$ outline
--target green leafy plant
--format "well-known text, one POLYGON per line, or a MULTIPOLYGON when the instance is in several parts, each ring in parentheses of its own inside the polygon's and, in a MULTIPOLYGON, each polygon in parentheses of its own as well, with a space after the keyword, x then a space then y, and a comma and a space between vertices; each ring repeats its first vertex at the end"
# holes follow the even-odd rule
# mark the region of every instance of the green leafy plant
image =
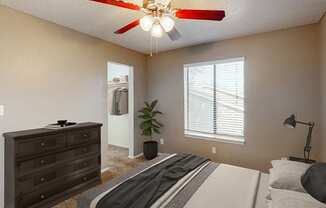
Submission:
POLYGON ((154 100, 152 103, 145 102, 145 107, 143 108, 139 111, 140 115, 137 117, 140 118, 143 120, 140 125, 140 127, 142 131, 142 135, 145 136, 149 137, 152 141, 153 137, 153 134, 160 134, 161 132, 160 130, 163 126, 163 124, 159 122, 156 118, 158 115, 162 115, 162 112, 159 111, 155 109, 158 102, 158 100, 154 100))

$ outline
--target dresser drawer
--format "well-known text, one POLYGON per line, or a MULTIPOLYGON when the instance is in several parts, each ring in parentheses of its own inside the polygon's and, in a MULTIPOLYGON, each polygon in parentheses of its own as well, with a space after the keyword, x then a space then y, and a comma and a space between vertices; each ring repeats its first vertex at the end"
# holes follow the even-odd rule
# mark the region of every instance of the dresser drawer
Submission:
POLYGON ((96 141, 100 142, 99 139, 100 137, 98 129, 84 129, 84 130, 69 132, 67 136, 67 141, 68 145, 74 145, 84 143, 92 142, 96 141))
POLYGON ((90 144, 92 145, 88 145, 83 147, 78 148, 72 151, 70 156, 77 157, 78 157, 89 154, 94 153, 99 153, 101 152, 100 145, 101 144, 90 144))
POLYGON ((78 193, 98 184, 101 180, 101 128, 102 124, 90 122, 88 123, 80 123, 76 125, 68 127, 56 129, 43 128, 33 129, 4 133, 5 157, 5 174, 4 187, 5 203, 3 207, 8 208, 41 208, 50 207, 77 194, 78 193))
POLYGON ((19 157, 28 156, 37 154, 54 150, 58 149, 63 148, 66 146, 66 139, 65 134, 59 134, 55 135, 40 137, 35 137, 37 138, 21 141, 17 141, 16 148, 16 156, 19 157))
POLYGON ((17 163, 17 176, 19 177, 23 175, 30 174, 33 172, 37 172, 41 170, 42 169, 48 168, 52 166, 55 166, 66 161, 72 160, 89 155, 97 153, 100 153, 100 145, 98 144, 94 144, 60 153, 58 153, 51 155, 41 157, 31 160, 21 162, 17 163))
POLYGON ((56 195, 63 194, 65 194, 61 192, 63 192, 70 189, 74 187, 91 181, 97 179, 99 179, 99 170, 98 170, 88 173, 74 176, 61 181, 45 188, 43 188, 28 194, 20 198, 19 203, 18 203, 20 208, 25 208, 35 204, 40 203, 56 195))
POLYGON ((26 177, 19 178, 17 182, 17 195, 29 193, 42 186, 46 185, 55 181, 55 180, 59 180, 69 176, 77 172, 81 172, 93 169, 97 169, 99 167, 100 163, 100 156, 98 155, 96 156, 95 156, 70 162, 64 163, 61 165, 53 168, 49 170, 43 171, 34 175, 26 177))

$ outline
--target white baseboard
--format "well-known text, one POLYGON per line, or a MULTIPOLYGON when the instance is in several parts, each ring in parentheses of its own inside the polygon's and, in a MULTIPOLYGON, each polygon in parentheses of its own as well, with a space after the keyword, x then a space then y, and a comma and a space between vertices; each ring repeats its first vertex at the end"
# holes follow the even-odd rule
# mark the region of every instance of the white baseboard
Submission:
MULTIPOLYGON (((143 156, 143 153, 141 153, 135 156, 128 156, 129 159, 135 159, 140 157, 143 156)), ((159 151, 158 156, 165 155, 167 154, 165 153, 160 153, 159 151)))
POLYGON ((143 153, 140 153, 140 154, 133 156, 128 156, 129 159, 135 159, 140 157, 143 156, 143 153))
POLYGON ((108 171, 110 168, 111 167, 109 167, 101 169, 101 173, 108 171))

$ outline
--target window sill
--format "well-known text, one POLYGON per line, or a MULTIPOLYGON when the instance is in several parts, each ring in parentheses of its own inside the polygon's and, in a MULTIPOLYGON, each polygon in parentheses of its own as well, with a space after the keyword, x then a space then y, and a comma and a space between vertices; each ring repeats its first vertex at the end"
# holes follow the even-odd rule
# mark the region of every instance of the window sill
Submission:
POLYGON ((219 142, 232 144, 245 145, 245 139, 242 137, 234 137, 230 136, 216 135, 218 136, 208 135, 204 134, 196 133, 185 132, 184 136, 187 138, 194 139, 206 140, 208 141, 219 142))

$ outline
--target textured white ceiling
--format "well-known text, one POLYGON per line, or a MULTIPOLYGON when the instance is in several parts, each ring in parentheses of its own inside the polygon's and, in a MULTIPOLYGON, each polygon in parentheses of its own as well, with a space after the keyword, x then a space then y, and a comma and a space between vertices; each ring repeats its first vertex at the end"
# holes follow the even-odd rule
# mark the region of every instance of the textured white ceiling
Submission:
MULTIPOLYGON (((314 23, 318 22, 326 10, 326 0, 199 0, 173 0, 173 6, 179 8, 214 9, 225 9, 227 17, 223 22, 180 20, 176 20, 176 25, 183 37, 179 40, 173 43, 166 35, 158 41, 158 47, 159 51, 164 51, 202 43, 210 42, 264 32, 314 23)), ((109 6, 85 0, 0 0, 0 3, 10 7, 38 17, 73 29, 120 45, 144 53, 149 53, 150 49, 150 38, 149 33, 143 31, 138 27, 123 35, 117 35, 113 34, 114 31, 136 19, 142 17, 142 13, 121 8, 109 6)), ((131 0, 129 2, 140 3, 142 0, 131 0)))

